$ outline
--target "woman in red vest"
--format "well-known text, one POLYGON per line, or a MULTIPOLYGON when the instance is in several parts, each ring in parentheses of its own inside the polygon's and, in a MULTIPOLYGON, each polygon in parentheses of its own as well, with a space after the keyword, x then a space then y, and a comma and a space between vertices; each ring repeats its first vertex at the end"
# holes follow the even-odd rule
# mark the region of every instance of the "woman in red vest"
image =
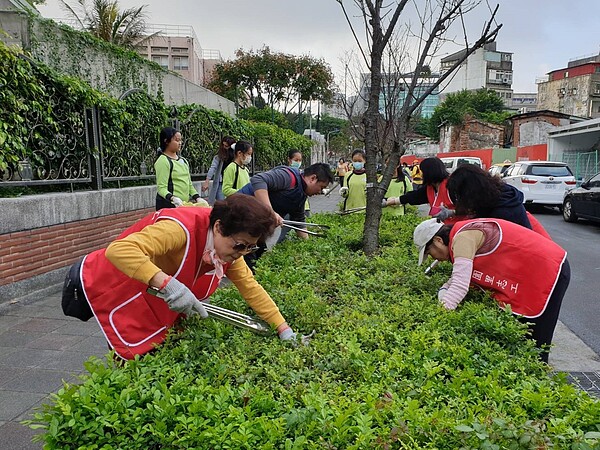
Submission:
POLYGON ((401 205, 409 204, 413 205, 430 204, 429 216, 433 217, 438 217, 448 223, 453 223, 461 219, 450 215, 447 217, 439 215, 446 210, 455 210, 454 205, 451 200, 447 189, 447 184, 449 175, 443 162, 438 157, 431 157, 423 160, 420 164, 423 180, 423 187, 404 194, 399 197, 392 197, 387 199, 384 206, 401 205))
POLYGON ((235 194, 222 201, 217 201, 213 208, 187 207, 161 210, 147 216, 126 230, 106 249, 93 252, 72 268, 67 276, 63 293, 63 309, 66 314, 79 303, 87 301, 91 310, 87 317, 95 316, 111 347, 124 359, 132 359, 136 355, 146 353, 164 341, 168 330, 182 314, 198 314, 204 318, 208 314, 200 301, 210 298, 224 275, 236 286, 250 307, 263 319, 274 326, 282 340, 295 340, 296 336, 269 295, 258 283, 244 261, 243 256, 257 249, 257 244, 272 234, 277 224, 272 211, 255 198, 240 194, 235 194), (145 292, 149 285, 159 288, 165 300, 145 292))
POLYGON ((537 347, 543 350, 540 356, 544 362, 548 362, 548 347, 551 343, 562 301, 570 280, 570 269, 565 250, 549 239, 520 225, 500 219, 477 219, 461 221, 451 225, 444 225, 436 219, 429 219, 418 225, 414 232, 414 241, 419 250, 419 266, 428 254, 438 261, 451 261, 453 265, 452 277, 439 289, 438 298, 446 309, 455 309, 465 296, 471 283, 489 291, 500 306, 510 305, 512 312, 522 317, 523 321, 530 324, 531 333, 537 347))

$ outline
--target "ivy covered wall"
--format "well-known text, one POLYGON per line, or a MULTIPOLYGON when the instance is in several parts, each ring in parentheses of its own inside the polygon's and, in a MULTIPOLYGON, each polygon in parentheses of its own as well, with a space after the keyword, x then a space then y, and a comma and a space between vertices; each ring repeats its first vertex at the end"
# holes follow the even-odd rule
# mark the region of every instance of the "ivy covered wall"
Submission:
POLYGON ((234 103, 203 87, 187 81, 178 74, 164 69, 134 52, 111 44, 96 38, 87 33, 79 31, 32 13, 18 12, 5 0, 0 0, 0 39, 8 45, 17 45, 22 48, 36 60, 63 74, 83 80, 96 89, 117 98, 129 89, 136 88, 144 89, 150 96, 162 98, 168 105, 189 104, 194 103, 235 116, 235 107, 234 103))

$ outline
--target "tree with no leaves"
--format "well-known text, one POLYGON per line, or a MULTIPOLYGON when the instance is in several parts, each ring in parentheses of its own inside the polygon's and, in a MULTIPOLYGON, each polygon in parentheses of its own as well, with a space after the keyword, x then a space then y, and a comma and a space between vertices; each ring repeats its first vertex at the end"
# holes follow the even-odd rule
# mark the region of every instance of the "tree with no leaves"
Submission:
POLYGON ((474 43, 469 43, 464 17, 480 4, 480 0, 426 0, 416 1, 402 0, 387 2, 380 0, 336 0, 340 5, 357 43, 363 62, 369 70, 367 108, 363 115, 361 124, 367 158, 367 204, 363 238, 363 249, 366 254, 373 254, 378 250, 382 200, 404 149, 411 120, 427 96, 447 80, 470 55, 487 43, 494 41, 502 25, 494 23, 498 5, 491 13, 474 43), (420 75, 430 73, 432 58, 439 53, 443 44, 457 41, 449 34, 454 25, 459 27, 463 37, 461 41, 464 52, 454 64, 426 89, 417 89, 420 75), (353 5, 362 21, 366 40, 364 45, 359 38, 355 26, 345 5, 353 5), (382 181, 378 184, 376 169, 378 157, 387 162, 384 171, 382 181), (409 20, 400 26, 400 18, 407 16, 416 17, 417 27, 412 26, 409 20), (406 93, 403 102, 397 101, 399 89, 406 93), (384 94, 383 106, 380 106, 380 93, 384 94), (386 83, 382 92, 382 80, 386 83))

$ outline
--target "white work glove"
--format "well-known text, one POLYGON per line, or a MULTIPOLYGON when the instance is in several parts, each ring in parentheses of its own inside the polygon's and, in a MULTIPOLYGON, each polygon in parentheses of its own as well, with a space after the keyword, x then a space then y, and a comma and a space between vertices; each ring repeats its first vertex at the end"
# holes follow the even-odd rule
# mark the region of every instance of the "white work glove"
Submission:
POLYGON ((344 198, 347 198, 348 196, 348 187, 341 187, 339 191, 340 196, 344 198))
POLYGON ((188 315, 188 316, 197 313, 203 318, 208 318, 208 313, 202 304, 190 290, 189 288, 175 278, 172 278, 162 290, 163 298, 171 310, 188 315))
POLYGON ((296 341, 297 337, 297 334, 290 328, 286 328, 280 333, 279 334, 279 338, 283 341, 296 341))
POLYGON ((310 334, 301 336, 299 341, 297 335, 291 328, 287 328, 280 332, 279 335, 280 340, 285 341, 291 342, 295 346, 301 344, 305 346, 309 345, 310 341, 316 333, 314 329, 310 334))
POLYGON ((445 295, 447 291, 449 286, 448 282, 447 282, 439 288, 437 295, 439 301, 442 302, 445 295))
POLYGON ((384 208, 388 206, 387 201, 387 199, 383 198, 385 199, 382 199, 381 207, 384 208))
POLYGON ((178 207, 183 205, 183 201, 179 198, 175 196, 172 196, 171 199, 171 203, 178 207))
POLYGON ((435 218, 442 222, 455 215, 455 211, 451 209, 446 208, 445 206, 441 206, 439 212, 432 217, 435 218))
POLYGON ((326 195, 328 195, 331 190, 332 189, 325 188, 323 190, 322 188, 321 194, 326 195))

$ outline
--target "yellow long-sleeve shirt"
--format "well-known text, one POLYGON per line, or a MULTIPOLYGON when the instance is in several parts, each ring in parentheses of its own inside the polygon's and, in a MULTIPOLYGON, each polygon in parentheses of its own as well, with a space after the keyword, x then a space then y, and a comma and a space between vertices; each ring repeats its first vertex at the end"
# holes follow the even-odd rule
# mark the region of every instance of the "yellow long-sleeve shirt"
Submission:
MULTIPOLYGON (((122 239, 112 242, 108 247, 105 254, 107 259, 118 269, 126 275, 147 285, 151 278, 161 271, 173 276, 182 262, 187 242, 186 233, 177 222, 170 220, 162 220, 122 239)), ((269 295, 255 279, 243 258, 239 258, 231 264, 226 273, 227 278, 235 285, 246 302, 258 315, 262 319, 276 327, 286 322, 277 306, 269 295)))

